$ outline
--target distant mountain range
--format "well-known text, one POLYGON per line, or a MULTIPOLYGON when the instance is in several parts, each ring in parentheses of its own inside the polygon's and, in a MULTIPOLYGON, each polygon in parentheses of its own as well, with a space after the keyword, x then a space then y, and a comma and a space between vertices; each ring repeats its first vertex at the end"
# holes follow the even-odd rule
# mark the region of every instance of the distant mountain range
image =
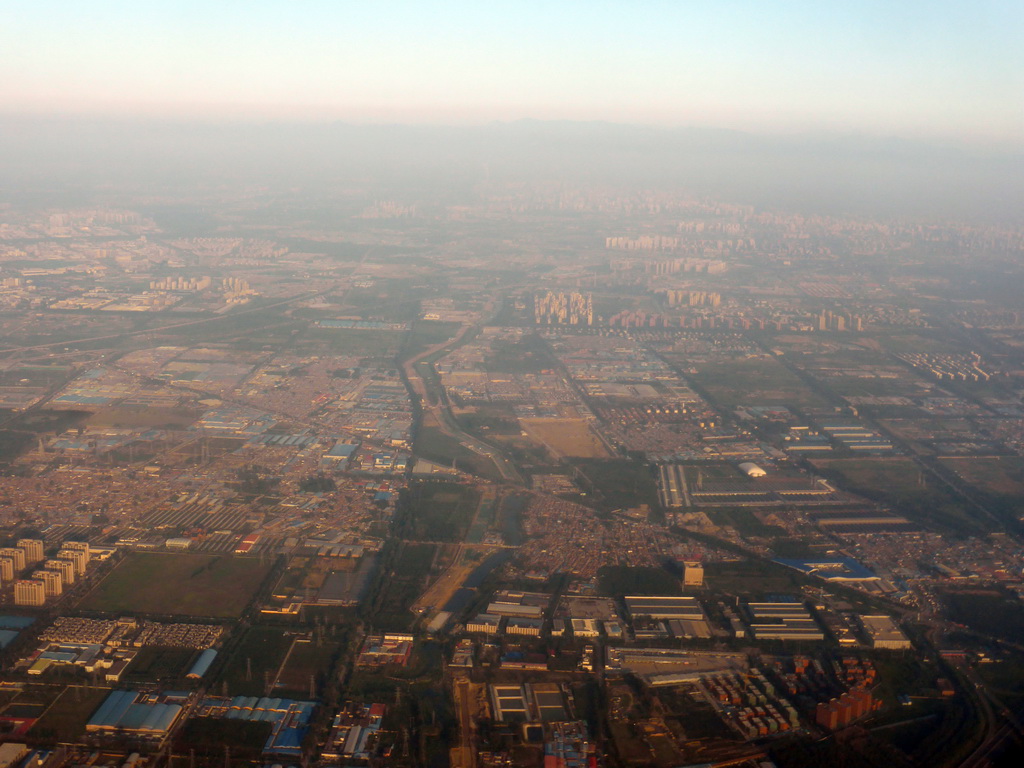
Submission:
POLYGON ((462 187, 482 179, 624 184, 633 187, 677 188, 760 206, 793 210, 1018 220, 1024 210, 1024 150, 839 134, 772 135, 703 128, 664 128, 611 123, 525 120, 472 126, 384 125, 340 123, 220 123, 36 119, 0 117, 0 196, 6 200, 76 189, 87 195, 90 190, 124 186, 155 191, 165 186, 236 183, 318 187, 350 181, 363 184, 462 187))

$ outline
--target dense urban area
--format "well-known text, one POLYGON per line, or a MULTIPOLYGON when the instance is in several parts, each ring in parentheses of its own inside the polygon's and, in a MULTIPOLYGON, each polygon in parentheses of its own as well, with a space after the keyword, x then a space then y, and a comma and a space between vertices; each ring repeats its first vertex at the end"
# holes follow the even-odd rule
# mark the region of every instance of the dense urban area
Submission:
POLYGON ((525 766, 970 767, 1018 765, 1024 731, 1024 229, 923 219, 800 214, 653 189, 484 180, 465 192, 385 192, 351 183, 311 200, 292 190, 206 188, 201 197, 122 195, 94 207, 0 205, 0 765, 189 766, 525 766))

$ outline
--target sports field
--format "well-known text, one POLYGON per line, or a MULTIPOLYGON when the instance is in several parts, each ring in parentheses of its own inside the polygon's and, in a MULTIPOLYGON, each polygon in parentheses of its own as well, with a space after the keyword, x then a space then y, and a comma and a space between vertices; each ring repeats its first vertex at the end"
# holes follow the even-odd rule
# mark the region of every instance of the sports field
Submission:
POLYGON ((113 613, 133 613, 190 616, 210 618, 234 618, 240 615, 271 568, 256 558, 216 555, 131 553, 78 605, 80 609, 113 613))

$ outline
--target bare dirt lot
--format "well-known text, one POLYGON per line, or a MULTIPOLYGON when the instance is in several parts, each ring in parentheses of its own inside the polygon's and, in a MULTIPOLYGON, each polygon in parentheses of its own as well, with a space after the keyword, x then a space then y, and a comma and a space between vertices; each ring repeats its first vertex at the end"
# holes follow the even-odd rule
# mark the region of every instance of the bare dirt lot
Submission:
POLYGON ((604 445, 590 427, 587 421, 582 419, 521 419, 520 423, 531 438, 559 456, 585 458, 608 458, 610 455, 604 445))

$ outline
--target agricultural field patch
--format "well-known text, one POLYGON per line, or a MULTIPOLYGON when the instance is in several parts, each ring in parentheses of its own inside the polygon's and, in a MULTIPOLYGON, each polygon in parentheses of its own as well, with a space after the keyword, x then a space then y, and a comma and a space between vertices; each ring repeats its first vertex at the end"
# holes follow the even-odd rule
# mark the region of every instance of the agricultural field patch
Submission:
POLYGON ((212 555, 131 553, 78 605, 82 610, 116 613, 193 616, 208 618, 235 618, 241 614, 272 567, 255 558, 212 555))

